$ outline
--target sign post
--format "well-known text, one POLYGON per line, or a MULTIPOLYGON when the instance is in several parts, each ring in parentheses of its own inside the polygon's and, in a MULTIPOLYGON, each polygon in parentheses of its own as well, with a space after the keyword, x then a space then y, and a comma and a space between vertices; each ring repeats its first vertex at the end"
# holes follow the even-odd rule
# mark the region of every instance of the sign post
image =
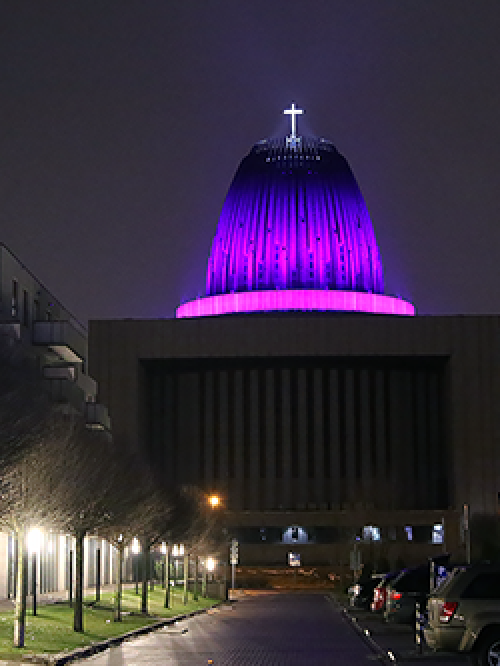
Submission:
POLYGON ((235 588, 235 568, 238 563, 238 540, 232 538, 230 549, 230 553, 231 575, 231 582, 232 580, 231 588, 234 592, 235 588))
POLYGON ((350 552, 350 568, 353 572, 354 579, 357 581, 361 575, 362 561, 361 556, 361 552, 356 541, 353 548, 350 552))
POLYGON ((465 543, 465 547, 466 563, 470 565, 471 559, 471 546, 470 537, 469 514, 469 504, 463 504, 462 520, 463 538, 465 543))

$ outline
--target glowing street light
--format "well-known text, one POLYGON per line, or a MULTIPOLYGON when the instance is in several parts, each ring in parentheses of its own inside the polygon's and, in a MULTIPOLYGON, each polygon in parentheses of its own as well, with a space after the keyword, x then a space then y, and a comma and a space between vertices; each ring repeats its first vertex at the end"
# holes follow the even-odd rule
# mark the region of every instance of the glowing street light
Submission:
POLYGON ((212 572, 214 571, 217 565, 217 563, 216 559, 212 557, 208 557, 205 562, 205 566, 207 570, 207 571, 212 572))
POLYGON ((29 554, 33 554, 39 552, 41 543, 42 533, 39 528, 32 528, 29 532, 27 538, 27 542, 29 554))
POLYGON ((134 568, 135 590, 136 596, 139 592, 138 588, 139 570, 139 562, 137 557, 141 550, 140 542, 135 536, 131 543, 131 549, 132 553, 135 557, 133 558, 134 568))
POLYGON ((213 494, 208 497, 208 502, 211 508, 213 509, 218 508, 221 504, 221 498, 218 494, 213 494))

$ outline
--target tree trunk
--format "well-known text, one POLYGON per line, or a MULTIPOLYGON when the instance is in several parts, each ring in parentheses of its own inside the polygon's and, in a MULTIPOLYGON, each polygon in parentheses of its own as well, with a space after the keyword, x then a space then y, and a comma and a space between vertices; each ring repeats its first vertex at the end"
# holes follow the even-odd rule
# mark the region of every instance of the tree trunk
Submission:
POLYGON ((208 575, 206 565, 206 558, 205 560, 205 564, 203 568, 202 581, 202 597, 205 598, 207 597, 207 579, 208 575))
POLYGON ((96 602, 99 602, 101 597, 101 551, 99 547, 96 551, 96 594, 95 599, 96 597, 96 602))
POLYGON ((26 531, 23 527, 17 531, 17 563, 16 586, 15 612, 14 631, 14 647, 24 647, 25 639, 26 614, 27 600, 28 574, 28 561, 26 531))
POLYGON ((189 569, 189 556, 187 553, 184 557, 184 581, 183 604, 187 606, 188 600, 188 591, 189 569))
POLYGON ((194 561, 195 565, 194 572, 194 580, 193 595, 193 599, 194 601, 198 601, 198 586, 199 564, 199 558, 196 554, 194 561))
POLYGON ((169 609, 170 605, 170 546, 168 543, 167 548, 167 552, 165 556, 165 600, 164 607, 169 609))
POLYGON ((116 587, 114 609, 114 621, 122 621, 121 612, 122 590, 123 568, 123 546, 121 543, 118 547, 118 566, 116 587))
POLYGON ((80 530, 76 533, 75 562, 75 595, 74 618, 74 632, 83 632, 83 583, 84 543, 85 531, 80 530))
POLYGON ((153 555, 150 551, 150 555, 148 559, 149 567, 149 575, 150 587, 150 591, 154 591, 155 577, 155 562, 153 558, 153 555))
POLYGON ((144 539, 142 542, 142 588, 141 609, 141 613, 146 616, 148 612, 148 574, 150 555, 150 546, 148 540, 144 539))

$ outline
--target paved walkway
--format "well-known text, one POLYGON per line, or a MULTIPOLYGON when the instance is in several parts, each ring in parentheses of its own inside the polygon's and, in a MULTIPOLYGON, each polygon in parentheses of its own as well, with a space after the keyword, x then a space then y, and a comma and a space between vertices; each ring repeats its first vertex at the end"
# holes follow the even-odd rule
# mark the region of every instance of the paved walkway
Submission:
POLYGON ((374 661, 374 653, 346 621, 325 595, 310 595, 276 594, 250 598, 195 617, 129 642, 86 660, 89 666, 138 666, 143 664, 169 666, 187 666, 208 665, 211 659, 214 666, 303 666, 310 664, 317 666, 366 666, 374 661))

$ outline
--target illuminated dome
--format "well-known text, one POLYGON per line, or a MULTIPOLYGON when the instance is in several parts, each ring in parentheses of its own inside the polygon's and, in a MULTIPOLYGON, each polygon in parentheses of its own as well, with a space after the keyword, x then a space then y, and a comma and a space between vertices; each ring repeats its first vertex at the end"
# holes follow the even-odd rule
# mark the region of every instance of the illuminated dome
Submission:
POLYGON ((256 144, 239 165, 224 202, 208 262, 205 297, 179 307, 176 316, 195 316, 277 310, 337 310, 413 314, 413 305, 384 295, 383 268, 372 224, 362 194, 346 160, 328 140, 296 136, 295 116, 302 112, 293 106, 287 112, 292 116, 292 132, 288 138, 263 140, 256 144))
POLYGON ((270 289, 341 289, 380 293, 384 292, 383 269, 371 221, 362 195, 346 160, 329 141, 303 138, 295 147, 284 139, 260 141, 240 164, 223 205, 208 264, 206 287, 207 295, 270 289))

